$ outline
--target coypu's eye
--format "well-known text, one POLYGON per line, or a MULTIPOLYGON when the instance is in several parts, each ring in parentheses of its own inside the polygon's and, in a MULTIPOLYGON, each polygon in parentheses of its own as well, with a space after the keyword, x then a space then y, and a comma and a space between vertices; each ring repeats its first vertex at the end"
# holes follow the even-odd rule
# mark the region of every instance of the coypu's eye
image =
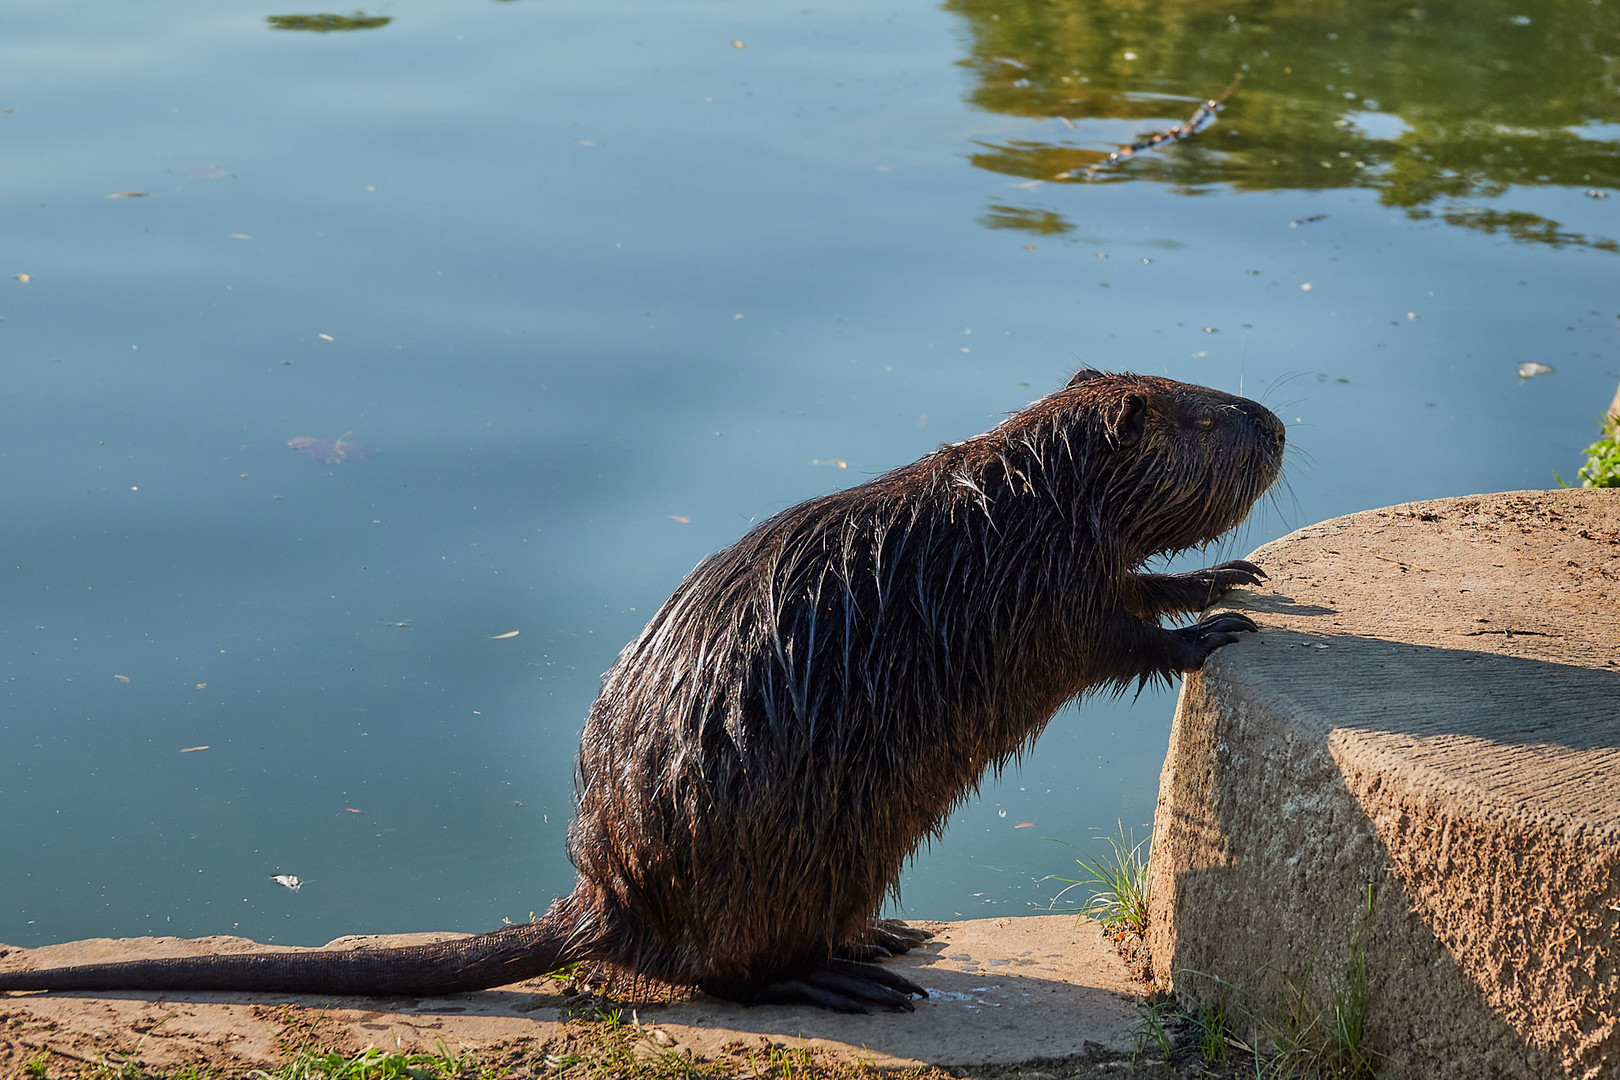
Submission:
POLYGON ((1193 417, 1192 422, 1193 426, 1202 429, 1208 429, 1212 428, 1214 421, 1213 414, 1205 414, 1193 417))

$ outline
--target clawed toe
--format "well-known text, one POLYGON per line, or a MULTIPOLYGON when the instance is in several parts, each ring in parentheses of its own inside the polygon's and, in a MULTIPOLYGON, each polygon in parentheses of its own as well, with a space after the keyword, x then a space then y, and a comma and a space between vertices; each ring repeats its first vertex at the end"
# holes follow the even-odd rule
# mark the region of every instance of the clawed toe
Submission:
POLYGON ((1210 654, 1217 649, 1238 641, 1238 632, 1257 632, 1259 628, 1250 617, 1238 612, 1229 611, 1220 613, 1191 626, 1171 631, 1181 641, 1184 654, 1179 670, 1190 671, 1199 669, 1210 654))
POLYGON ((911 926, 899 920, 889 919, 876 919, 870 924, 866 942, 878 946, 892 954, 900 954, 926 943, 934 936, 932 932, 921 928, 911 926))
POLYGON ((1266 572, 1255 564, 1246 560, 1231 560, 1212 567, 1208 571, 1217 574, 1224 583, 1230 585, 1256 585, 1268 579, 1266 572))
POLYGON ((782 1004, 812 1004, 835 1011, 850 1013, 864 1013, 875 1007, 893 1010, 914 1011, 913 996, 928 997, 927 991, 898 973, 878 965, 834 958, 825 966, 792 978, 773 983, 760 994, 759 1001, 782 1004))
POLYGON ((1192 629, 1204 633, 1226 633, 1242 631, 1257 632, 1259 628, 1248 616, 1238 612, 1223 612, 1195 625, 1192 629))
POLYGON ((845 976, 858 978, 877 983, 905 994, 926 998, 929 994, 926 990, 895 970, 880 965, 864 964, 843 960, 833 959, 828 962, 827 969, 845 976))
POLYGON ((933 937, 932 932, 909 925, 899 920, 887 919, 874 919, 868 925, 865 933, 862 937, 839 948, 834 954, 836 958, 864 962, 878 962, 906 952, 923 944, 933 937))

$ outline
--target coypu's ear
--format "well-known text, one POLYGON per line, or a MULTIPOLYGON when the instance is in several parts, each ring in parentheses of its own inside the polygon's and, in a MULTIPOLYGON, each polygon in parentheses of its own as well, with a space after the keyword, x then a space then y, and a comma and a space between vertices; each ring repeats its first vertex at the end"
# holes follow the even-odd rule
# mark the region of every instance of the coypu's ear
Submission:
POLYGON ((1072 388, 1082 383, 1091 379, 1102 377, 1103 373, 1093 368, 1088 365, 1077 372, 1066 384, 1065 389, 1072 388))
POLYGON ((1123 396, 1117 411, 1109 418, 1107 436, 1116 447, 1132 447, 1142 440, 1146 424, 1146 405, 1144 396, 1137 393, 1128 393, 1123 396))

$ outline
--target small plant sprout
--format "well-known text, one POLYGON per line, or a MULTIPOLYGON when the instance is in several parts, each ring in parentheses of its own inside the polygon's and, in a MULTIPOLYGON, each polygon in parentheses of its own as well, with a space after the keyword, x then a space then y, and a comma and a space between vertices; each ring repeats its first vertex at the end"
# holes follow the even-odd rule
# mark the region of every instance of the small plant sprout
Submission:
POLYGON ((1170 1026, 1176 1014, 1173 999, 1167 995, 1157 994, 1140 1002, 1138 1020, 1132 1031, 1134 1055, 1139 1057, 1151 1051, 1155 1052, 1167 1062, 1171 1060, 1174 1050, 1174 1044, 1170 1032, 1170 1026))

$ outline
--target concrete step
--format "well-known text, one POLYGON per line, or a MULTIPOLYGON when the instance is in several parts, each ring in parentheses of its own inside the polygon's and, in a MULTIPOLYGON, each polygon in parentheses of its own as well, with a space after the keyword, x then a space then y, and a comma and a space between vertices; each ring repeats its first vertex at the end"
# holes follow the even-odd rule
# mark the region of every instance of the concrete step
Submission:
POLYGON ((1222 649, 1183 688, 1162 780, 1152 856, 1154 968, 1184 1000, 1205 1008, 1220 1004, 1261 1032, 1360 1014, 1388 1077, 1620 1077, 1620 491, 1566 490, 1472 496, 1372 510, 1301 529, 1250 556, 1272 576, 1266 587, 1228 598, 1262 624, 1262 632, 1222 649))

